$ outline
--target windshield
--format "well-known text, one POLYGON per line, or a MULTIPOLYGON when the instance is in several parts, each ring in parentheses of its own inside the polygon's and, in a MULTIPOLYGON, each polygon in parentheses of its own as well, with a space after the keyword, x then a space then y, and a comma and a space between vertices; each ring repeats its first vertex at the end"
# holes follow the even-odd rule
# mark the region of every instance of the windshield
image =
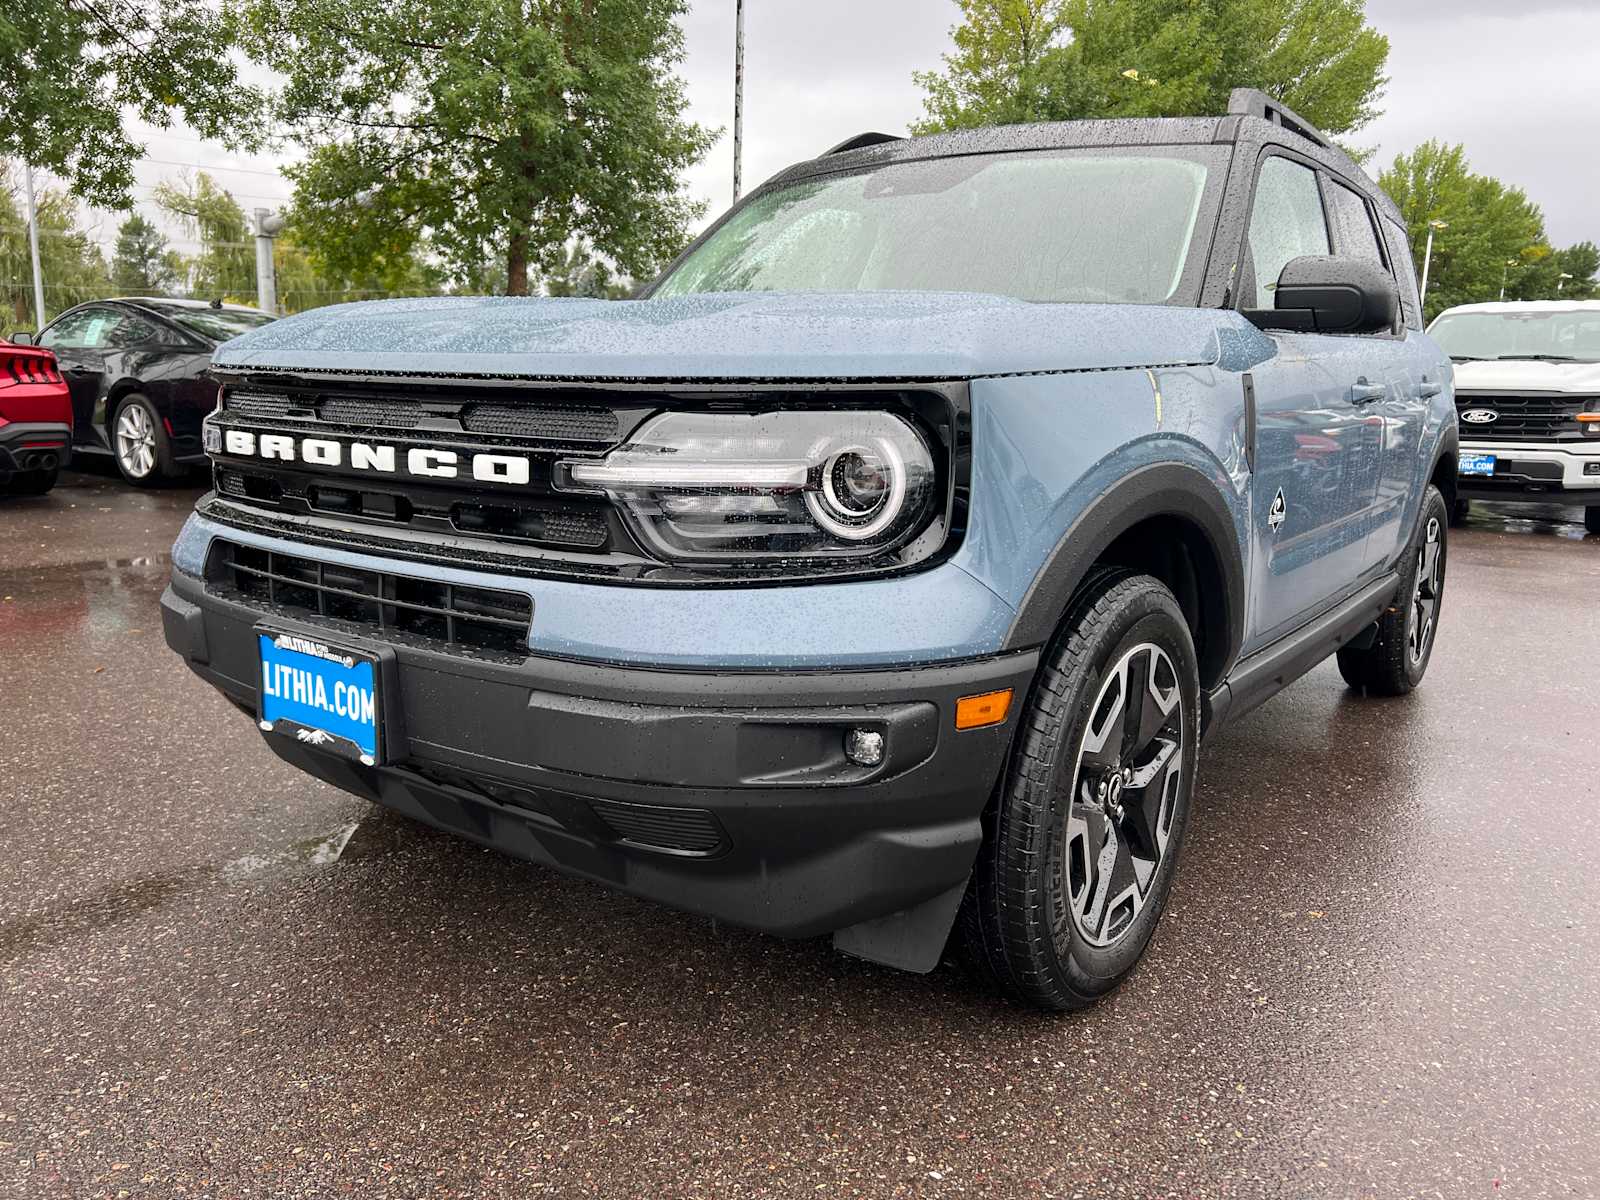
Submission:
POLYGON ((1454 359, 1552 359, 1562 361, 1600 362, 1600 309, 1571 309, 1556 311, 1468 312, 1441 315, 1430 328, 1429 333, 1454 359))
POLYGON ((1135 152, 1098 150, 952 158, 897 164, 874 171, 802 182, 758 197, 728 219, 657 287, 654 298, 718 291, 865 291, 890 290, 982 292, 1032 301, 1159 304, 1172 300, 1179 287, 1207 194, 1208 178, 1222 174, 1209 149, 1176 152, 1142 148, 1135 152))
POLYGON ((220 309, 173 309, 165 310, 168 317, 183 328, 214 341, 223 341, 273 322, 276 318, 263 312, 220 309))

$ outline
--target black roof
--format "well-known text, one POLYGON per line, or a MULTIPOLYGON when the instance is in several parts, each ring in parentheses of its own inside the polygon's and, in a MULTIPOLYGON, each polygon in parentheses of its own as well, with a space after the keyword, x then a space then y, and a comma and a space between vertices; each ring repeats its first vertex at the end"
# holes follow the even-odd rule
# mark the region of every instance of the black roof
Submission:
POLYGON ((865 134, 849 140, 820 157, 797 164, 773 177, 764 187, 827 173, 868 169, 898 163, 936 158, 1042 150, 1134 146, 1181 146, 1271 143, 1289 146, 1359 186, 1378 201, 1386 216, 1403 225, 1398 208, 1354 160, 1311 124, 1265 94, 1252 89, 1237 89, 1231 96, 1228 114, 1214 117, 1145 118, 1104 119, 1010 125, 908 138, 890 138, 881 134, 865 134))

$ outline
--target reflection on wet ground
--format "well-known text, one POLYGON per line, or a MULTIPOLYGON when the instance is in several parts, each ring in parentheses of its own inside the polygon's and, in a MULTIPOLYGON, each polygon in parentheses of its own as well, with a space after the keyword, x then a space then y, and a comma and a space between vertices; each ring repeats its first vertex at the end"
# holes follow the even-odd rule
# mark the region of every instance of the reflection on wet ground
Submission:
POLYGON ((824 942, 782 943, 622 898, 453 840, 300 777, 267 752, 250 722, 189 676, 163 645, 157 608, 169 542, 195 492, 132 493, 74 482, 31 510, 0 509, 0 1196, 388 1196, 1573 1196, 1600 1194, 1600 1058, 1592 1051, 1600 998, 1600 885, 1591 848, 1599 835, 1584 664, 1596 660, 1600 635, 1588 617, 1600 556, 1572 510, 1532 515, 1480 506, 1456 534, 1440 644, 1425 688, 1404 701, 1359 699, 1325 665, 1211 746, 1175 897, 1148 961, 1124 991, 1087 1015, 1051 1020, 997 1003, 954 962, 922 979, 839 959, 824 942))

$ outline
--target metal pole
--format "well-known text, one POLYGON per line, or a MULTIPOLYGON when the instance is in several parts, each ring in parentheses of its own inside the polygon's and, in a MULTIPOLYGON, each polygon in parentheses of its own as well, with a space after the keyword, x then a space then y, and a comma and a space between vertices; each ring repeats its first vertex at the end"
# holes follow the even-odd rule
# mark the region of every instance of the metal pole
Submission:
POLYGON ((33 178, 31 165, 25 163, 25 179, 26 203, 34 288, 36 328, 42 330, 45 324, 45 312, 41 264, 38 243, 38 225, 34 194, 33 178))
POLYGON ((1425 259, 1421 283, 1419 304, 1425 304, 1428 287, 1434 236, 1435 231, 1430 223, 1425 253, 1425 259))
POLYGON ((733 199, 736 204, 742 194, 742 140, 743 118, 744 54, 744 0, 736 0, 736 41, 734 130, 733 199))
POLYGON ((256 232, 256 252, 257 300, 258 306, 262 311, 276 314, 277 308, 274 256, 273 252, 274 238, 268 231, 271 226, 272 215, 269 209, 259 208, 255 210, 256 232))

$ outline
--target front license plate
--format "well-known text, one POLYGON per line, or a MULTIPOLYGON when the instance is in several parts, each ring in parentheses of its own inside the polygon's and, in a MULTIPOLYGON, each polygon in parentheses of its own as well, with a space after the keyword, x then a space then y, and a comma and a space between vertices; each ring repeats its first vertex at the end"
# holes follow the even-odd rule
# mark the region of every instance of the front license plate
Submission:
POLYGON ((300 635, 257 629, 260 662, 259 715, 262 729, 372 765, 379 761, 382 743, 381 710, 377 660, 371 656, 300 635))
POLYGON ((1458 473, 1462 476, 1494 476, 1497 456, 1493 454, 1469 454, 1460 455, 1458 466, 1458 473))

